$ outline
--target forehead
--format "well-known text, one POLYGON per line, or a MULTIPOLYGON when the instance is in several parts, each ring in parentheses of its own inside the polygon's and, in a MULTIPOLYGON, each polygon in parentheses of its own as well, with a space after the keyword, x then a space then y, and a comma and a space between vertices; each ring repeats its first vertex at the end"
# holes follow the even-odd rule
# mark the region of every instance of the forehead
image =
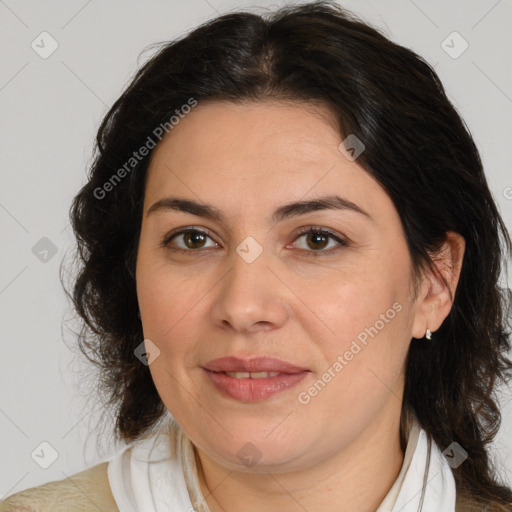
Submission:
POLYGON ((315 106, 305 103, 269 101, 238 103, 209 101, 200 103, 188 114, 181 119, 162 140, 153 153, 152 161, 170 156, 191 162, 206 156, 214 157, 219 156, 224 160, 231 158, 235 161, 238 154, 251 155, 257 158, 275 157, 281 153, 285 153, 287 158, 308 159, 315 160, 327 145, 337 145, 341 140, 335 126, 335 117, 325 106, 315 106), (191 147, 200 151, 189 154, 191 147))
POLYGON ((184 116, 162 140, 154 150, 150 161, 146 191, 146 204, 159 199, 165 195, 182 195, 212 203, 219 201, 231 206, 234 214, 241 211, 242 206, 271 204, 278 205, 289 200, 338 193, 368 210, 373 209, 368 195, 386 196, 379 184, 355 161, 348 160, 338 148, 343 138, 336 127, 336 120, 326 106, 286 102, 267 101, 239 104, 224 102, 201 102, 188 114, 184 116))

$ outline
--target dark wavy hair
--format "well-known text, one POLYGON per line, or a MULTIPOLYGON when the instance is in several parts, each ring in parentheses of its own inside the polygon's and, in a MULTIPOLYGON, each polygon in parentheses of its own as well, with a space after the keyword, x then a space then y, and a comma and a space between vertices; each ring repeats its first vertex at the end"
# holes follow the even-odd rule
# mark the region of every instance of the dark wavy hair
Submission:
POLYGON ((87 182, 73 200, 69 215, 77 241, 76 261, 79 266, 70 296, 82 323, 78 336, 78 347, 99 371, 97 390, 115 419, 115 439, 128 443, 148 435, 167 412, 154 384, 149 369, 134 356, 134 349, 144 340, 136 293, 135 270, 147 171, 151 153, 133 160, 134 152, 154 138, 157 126, 169 126, 169 119, 193 98, 197 101, 259 102, 268 99, 326 105, 336 118, 342 138, 352 133, 364 142, 365 149, 357 162, 386 190, 400 215, 416 277, 427 268, 434 271, 433 262, 449 229, 463 235, 467 246, 451 312, 429 343, 412 339, 407 360, 401 427, 402 443, 408 407, 414 410, 423 428, 442 450, 457 441, 468 453, 468 459, 454 471, 459 504, 464 495, 476 509, 511 510, 512 490, 500 481, 485 446, 495 438, 501 422, 496 391, 498 383, 510 381, 512 361, 506 357, 510 344, 509 295, 497 284, 511 250, 511 240, 488 186, 478 152, 470 132, 452 104, 433 68, 414 52, 389 40, 385 35, 329 0, 283 7, 262 16, 249 12, 234 12, 217 17, 176 40, 165 43, 142 65, 105 117, 99 129, 87 182))

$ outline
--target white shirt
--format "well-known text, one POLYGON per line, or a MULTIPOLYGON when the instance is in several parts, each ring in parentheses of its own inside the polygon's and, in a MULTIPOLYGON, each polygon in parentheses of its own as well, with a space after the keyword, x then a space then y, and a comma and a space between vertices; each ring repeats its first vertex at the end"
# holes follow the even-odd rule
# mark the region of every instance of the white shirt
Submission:
MULTIPOLYGON (((202 495, 197 477, 193 446, 190 440, 175 422, 171 421, 169 430, 163 429, 145 439, 136 442, 110 459, 108 463, 108 476, 111 490, 120 512, 210 512, 202 495)), ((412 424, 408 434, 408 439, 403 464, 396 480, 376 512, 455 512, 455 481, 449 464, 433 441, 430 447, 430 460, 428 472, 426 466, 429 449, 427 435, 418 422, 416 416, 412 414, 412 424), (424 496, 422 490, 426 481, 424 496)))

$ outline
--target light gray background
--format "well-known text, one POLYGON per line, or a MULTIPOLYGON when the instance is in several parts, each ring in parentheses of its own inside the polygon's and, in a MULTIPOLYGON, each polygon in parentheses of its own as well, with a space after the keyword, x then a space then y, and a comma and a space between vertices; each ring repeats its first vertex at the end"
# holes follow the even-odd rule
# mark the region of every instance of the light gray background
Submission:
MULTIPOLYGON (((31 486, 63 478, 96 463, 118 449, 107 440, 102 441, 105 452, 99 455, 94 451, 96 406, 80 397, 91 382, 79 372, 85 367, 64 345, 63 338, 72 343, 72 316, 58 278, 59 263, 75 246, 67 216, 71 200, 85 181, 85 172, 98 124, 138 66, 139 53, 150 43, 174 38, 215 15, 240 7, 275 6, 282 2, 238 0, 132 1, 74 0, 70 1, 0 0, 0 44, 2 60, 0 71, 0 134, 2 145, 0 160, 0 229, 3 249, 0 254, 0 297, 2 353, 0 360, 0 498, 31 486), (58 49, 45 60, 30 45, 45 30, 58 42, 58 49), (31 249, 45 236, 56 246, 57 253, 43 263, 31 249), (40 442, 48 442, 59 454, 49 469, 42 469, 31 457, 31 453, 52 453, 40 442)), ((489 182, 509 229, 512 225, 511 123, 512 105, 512 73, 510 64, 512 13, 512 0, 433 1, 421 0, 339 1, 385 31, 394 41, 412 48, 434 65, 452 100, 465 119, 481 151, 489 182), (467 50, 457 58, 450 57, 440 44, 455 30, 470 44, 467 50)), ((512 483, 512 394, 510 388, 501 394, 504 420, 493 447, 498 466, 512 483)), ((452 53, 462 48, 457 36, 447 39, 452 53)))

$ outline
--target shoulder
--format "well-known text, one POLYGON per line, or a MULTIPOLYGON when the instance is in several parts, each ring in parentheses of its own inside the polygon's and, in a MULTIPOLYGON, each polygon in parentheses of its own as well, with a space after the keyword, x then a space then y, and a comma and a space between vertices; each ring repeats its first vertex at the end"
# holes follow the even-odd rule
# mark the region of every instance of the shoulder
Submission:
POLYGON ((119 512, 109 486, 106 461, 83 471, 61 480, 51 482, 19 492, 0 502, 0 512, 56 512, 65 511, 70 512, 74 510, 82 512, 88 510, 100 510, 104 512, 119 512))

